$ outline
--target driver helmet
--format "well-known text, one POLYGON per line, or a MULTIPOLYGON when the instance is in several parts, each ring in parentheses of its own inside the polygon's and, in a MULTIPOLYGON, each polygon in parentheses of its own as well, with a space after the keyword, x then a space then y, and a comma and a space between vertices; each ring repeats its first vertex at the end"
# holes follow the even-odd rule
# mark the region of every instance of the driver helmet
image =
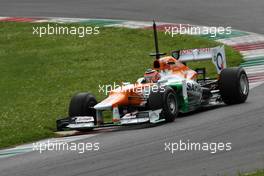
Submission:
POLYGON ((158 71, 151 69, 147 69, 144 75, 144 78, 147 83, 156 83, 160 78, 161 77, 158 71))

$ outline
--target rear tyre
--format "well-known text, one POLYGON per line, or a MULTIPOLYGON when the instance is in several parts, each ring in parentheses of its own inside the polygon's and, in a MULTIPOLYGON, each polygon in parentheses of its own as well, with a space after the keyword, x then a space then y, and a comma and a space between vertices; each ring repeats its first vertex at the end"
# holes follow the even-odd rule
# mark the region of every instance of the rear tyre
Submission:
POLYGON ((69 109, 69 117, 82 116, 93 116, 96 123, 96 110, 92 107, 95 106, 97 103, 96 97, 89 93, 79 93, 72 97, 72 98, 70 102, 69 109))
POLYGON ((222 99, 226 104, 233 104, 244 103, 247 99, 249 91, 249 85, 247 76, 245 70, 241 67, 235 67, 231 68, 227 68, 221 71, 220 75, 219 84, 219 88, 222 99))

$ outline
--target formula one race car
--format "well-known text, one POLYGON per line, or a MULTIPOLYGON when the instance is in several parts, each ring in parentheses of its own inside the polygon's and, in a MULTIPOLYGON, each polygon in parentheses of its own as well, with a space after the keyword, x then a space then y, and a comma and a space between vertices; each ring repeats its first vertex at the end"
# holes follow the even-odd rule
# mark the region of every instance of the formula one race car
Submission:
POLYGON ((211 48, 189 49, 187 50, 173 51, 171 56, 160 57, 165 53, 159 53, 156 26, 155 21, 153 25, 156 53, 151 55, 156 57, 152 69, 148 69, 142 78, 139 78, 135 84, 126 83, 111 91, 106 99, 98 103, 95 97, 89 93, 79 93, 71 99, 69 107, 69 117, 57 120, 57 130, 69 129, 84 130, 90 130, 94 128, 115 125, 126 125, 148 123, 171 122, 175 120, 179 112, 184 113, 192 111, 205 106, 214 105, 221 103, 230 104, 242 103, 246 101, 249 91, 249 85, 247 76, 243 68, 239 67, 230 68, 226 68, 226 64, 225 51, 223 46, 211 48), (218 76, 216 79, 210 79, 205 77, 205 68, 193 70, 186 66, 187 61, 200 61, 202 60, 211 60, 215 66, 218 76), (112 117, 112 123, 104 123, 103 114, 106 111, 111 111, 112 117), (203 75, 203 79, 198 79, 198 75, 203 75))

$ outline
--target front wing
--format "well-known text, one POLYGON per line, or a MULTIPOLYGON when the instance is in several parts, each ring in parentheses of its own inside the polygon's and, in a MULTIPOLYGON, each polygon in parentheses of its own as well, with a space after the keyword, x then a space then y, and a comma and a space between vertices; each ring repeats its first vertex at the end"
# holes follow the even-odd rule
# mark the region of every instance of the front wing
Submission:
POLYGON ((63 119, 57 120, 57 129, 60 131, 66 129, 73 129, 77 130, 84 129, 91 129, 101 127, 117 126, 128 125, 133 125, 138 124, 149 123, 153 124, 158 123, 165 121, 165 119, 160 119, 160 117, 161 109, 153 111, 152 110, 146 111, 141 111, 130 113, 125 114, 123 117, 121 117, 119 121, 112 122, 108 123, 100 123, 96 122, 94 117, 90 116, 86 116, 68 117, 63 119))

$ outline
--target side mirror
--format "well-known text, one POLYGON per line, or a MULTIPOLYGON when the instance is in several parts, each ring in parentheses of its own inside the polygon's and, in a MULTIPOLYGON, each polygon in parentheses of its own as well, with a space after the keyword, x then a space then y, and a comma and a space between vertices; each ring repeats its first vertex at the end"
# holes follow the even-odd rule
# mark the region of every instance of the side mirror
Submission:
POLYGON ((172 51, 172 57, 178 60, 180 56, 180 50, 174 50, 176 51, 172 51))

